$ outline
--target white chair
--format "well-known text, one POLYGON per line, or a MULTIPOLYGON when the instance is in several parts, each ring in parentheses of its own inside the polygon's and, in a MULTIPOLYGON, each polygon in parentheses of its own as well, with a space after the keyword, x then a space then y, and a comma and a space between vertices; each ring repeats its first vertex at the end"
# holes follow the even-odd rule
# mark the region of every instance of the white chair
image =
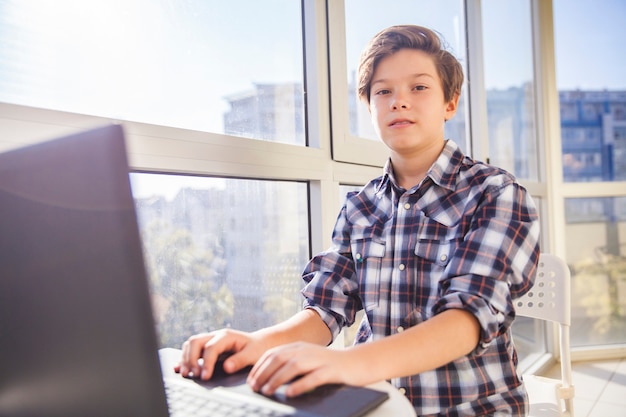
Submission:
POLYGON ((523 380, 529 395, 531 417, 558 416, 573 417, 573 409, 574 387, 572 383, 571 358, 570 353, 571 297, 571 278, 570 271, 565 261, 554 255, 541 253, 535 283, 531 290, 521 298, 515 301, 517 315, 554 322, 559 325, 561 380, 528 374, 523 376, 523 380))

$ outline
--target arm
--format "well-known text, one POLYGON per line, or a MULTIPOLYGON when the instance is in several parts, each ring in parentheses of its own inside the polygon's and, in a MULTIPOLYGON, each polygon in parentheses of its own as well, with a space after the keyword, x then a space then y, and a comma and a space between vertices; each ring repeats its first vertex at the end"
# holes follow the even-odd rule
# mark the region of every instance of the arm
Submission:
POLYGON ((208 380, 212 376, 214 366, 220 354, 228 352, 235 352, 224 363, 224 370, 231 373, 253 364, 257 361, 266 350, 276 346, 297 341, 302 341, 326 346, 331 340, 330 331, 315 311, 308 309, 300 312, 284 322, 252 333, 242 332, 230 329, 224 329, 213 332, 200 334, 192 336, 183 344, 181 361, 174 369, 185 377, 198 376, 204 380, 208 380), (203 363, 198 363, 201 358, 203 363))
MULTIPOLYGON (((201 379, 207 380, 212 376, 214 367, 219 355, 225 352, 236 352, 224 362, 223 367, 226 372, 234 372, 249 365, 255 364, 258 360, 267 350, 277 346, 299 341, 326 346, 332 341, 333 335, 339 333, 344 322, 337 322, 336 318, 341 316, 328 313, 326 319, 322 318, 317 310, 306 308, 287 320, 276 325, 250 333, 242 332, 230 329, 224 329, 208 333, 202 333, 191 337, 182 345, 183 354, 180 362, 174 369, 185 377, 201 375, 201 379), (204 360, 202 366, 198 363, 200 359, 204 360)), ((332 278, 340 280, 339 292, 347 294, 353 292, 355 288, 350 288, 350 282, 337 274, 331 274, 332 278)), ((336 252, 332 255, 338 257, 338 262, 333 259, 325 261, 331 265, 339 264, 344 265, 349 261, 336 252)), ((357 308, 354 304, 354 300, 348 299, 353 312, 352 321, 357 308)))
POLYGON ((297 341, 307 342, 326 346, 332 341, 330 331, 317 312, 311 309, 306 309, 299 312, 289 319, 283 322, 265 329, 255 332, 268 340, 272 346, 276 346, 297 341))
POLYGON ((437 368, 468 354, 474 350, 478 342, 480 329, 477 319, 468 311, 457 309, 450 309, 402 332, 385 338, 373 343, 360 344, 352 348, 354 356, 359 356, 363 359, 357 360, 362 364, 367 362, 366 373, 370 380, 363 382, 367 384, 381 380, 412 375, 437 368))
POLYGON ((300 375, 305 375, 288 386, 286 394, 290 396, 297 396, 320 385, 328 383, 344 383, 354 385, 366 385, 377 381, 416 374, 439 367, 469 353, 474 350, 479 339, 479 323, 472 314, 464 310, 453 309, 445 311, 429 320, 402 332, 371 343, 362 344, 343 350, 327 349, 300 343, 283 346, 269 351, 259 360, 250 373, 249 382, 253 389, 270 396, 280 386, 300 375))

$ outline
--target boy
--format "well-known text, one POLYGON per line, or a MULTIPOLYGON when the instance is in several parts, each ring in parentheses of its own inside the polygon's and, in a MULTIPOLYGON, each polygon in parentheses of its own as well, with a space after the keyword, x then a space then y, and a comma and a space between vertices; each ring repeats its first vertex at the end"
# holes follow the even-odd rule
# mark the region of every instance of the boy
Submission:
POLYGON ((516 369, 517 359, 510 330, 515 314, 512 300, 524 294, 532 285, 539 253, 539 222, 532 200, 510 174, 465 157, 454 142, 444 139, 444 123, 456 114, 463 78, 460 62, 443 49, 439 37, 427 28, 409 25, 391 27, 378 33, 363 52, 359 68, 359 96, 367 103, 376 131, 391 153, 382 176, 370 182, 360 192, 349 194, 341 211, 334 230, 331 248, 313 258, 303 271, 305 309, 287 321, 249 334, 228 329, 192 336, 183 346, 183 356, 177 370, 185 376, 194 375, 209 379, 219 353, 235 352, 223 365, 229 373, 254 363, 247 380, 254 390, 270 395, 281 385, 301 376, 287 387, 287 395, 296 396, 324 383, 366 385, 386 378, 407 395, 419 415, 463 416, 492 415, 526 415, 528 406, 525 391, 516 369), (325 348, 344 326, 351 325, 358 310, 366 310, 353 347, 337 350, 325 348))

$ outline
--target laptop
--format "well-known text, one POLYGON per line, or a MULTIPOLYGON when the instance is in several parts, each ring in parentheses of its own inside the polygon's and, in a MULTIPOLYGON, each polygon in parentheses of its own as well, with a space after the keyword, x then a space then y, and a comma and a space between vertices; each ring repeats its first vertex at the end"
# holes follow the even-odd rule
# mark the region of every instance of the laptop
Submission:
POLYGON ((124 133, 121 125, 110 125, 0 154, 0 417, 170 416, 219 415, 209 404, 223 404, 236 410, 225 415, 258 415, 246 407, 262 406, 275 409, 276 415, 353 417, 364 415, 386 400, 389 394, 377 390, 339 385, 328 385, 303 396, 289 400, 279 393, 271 398, 252 392, 245 382, 245 373, 217 376, 208 382, 183 378, 171 369, 181 355, 178 349, 158 349, 157 336, 150 302, 149 287, 130 184, 124 133), (196 411, 185 411, 184 405, 201 404, 196 411))

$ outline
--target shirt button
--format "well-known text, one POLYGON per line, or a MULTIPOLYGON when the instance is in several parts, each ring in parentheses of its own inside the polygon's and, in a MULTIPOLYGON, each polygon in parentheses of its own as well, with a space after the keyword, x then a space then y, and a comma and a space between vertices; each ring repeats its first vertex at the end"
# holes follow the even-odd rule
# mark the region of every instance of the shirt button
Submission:
POLYGON ((440 259, 443 263, 444 262, 448 259, 448 256, 444 254, 442 255, 441 255, 440 259))
POLYGON ((404 264, 400 264, 398 267, 400 271, 403 271, 405 269, 405 265, 404 264))
POLYGON ((402 395, 406 395, 406 389, 404 387, 400 387, 399 389, 398 387, 398 390, 402 395))
POLYGON ((404 205, 404 209, 409 210, 411 207, 412 206, 408 203, 405 203, 404 205))
POLYGON ((404 331, 404 327, 400 326, 398 326, 397 331, 399 333, 403 332, 404 331))

